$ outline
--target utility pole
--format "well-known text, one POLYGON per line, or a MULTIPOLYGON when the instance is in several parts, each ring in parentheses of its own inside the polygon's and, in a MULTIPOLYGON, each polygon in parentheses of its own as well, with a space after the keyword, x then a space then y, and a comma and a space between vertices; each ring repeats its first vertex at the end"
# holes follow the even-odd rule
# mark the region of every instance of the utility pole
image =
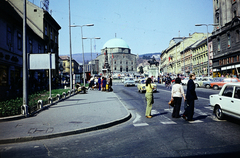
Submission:
POLYGON ((27 26, 26 17, 27 14, 26 9, 26 0, 24 0, 23 3, 23 9, 24 7, 23 16, 23 101, 22 110, 22 114, 26 116, 24 117, 28 117, 28 74, 27 61, 26 44, 27 43, 26 40, 27 39, 26 36, 26 24, 27 26))

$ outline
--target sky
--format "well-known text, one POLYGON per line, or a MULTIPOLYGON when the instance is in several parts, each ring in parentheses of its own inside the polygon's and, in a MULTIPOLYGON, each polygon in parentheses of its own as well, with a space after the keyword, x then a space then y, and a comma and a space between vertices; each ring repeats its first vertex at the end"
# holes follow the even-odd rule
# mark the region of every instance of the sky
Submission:
MULTIPOLYGON (((83 37, 93 38, 98 36, 102 39, 92 40, 92 52, 95 52, 94 43, 96 44, 96 52, 101 52, 102 47, 107 41, 116 37, 124 40, 129 45, 132 54, 141 54, 162 52, 164 50, 168 48, 170 40, 175 37, 187 37, 195 32, 207 32, 206 26, 195 26, 195 24, 213 24, 213 0, 70 0, 71 21, 71 25, 79 25, 94 24, 94 26, 88 27, 83 27, 83 37)), ((59 34, 59 55, 70 55, 69 24, 69 0, 49 0, 49 8, 52 12, 52 16, 61 27, 59 34)), ((82 53, 81 28, 79 27, 71 27, 72 54, 82 53)), ((89 39, 84 39, 84 53, 90 52, 91 48, 89 39)), ((38 6, 40 6, 40 0, 28 0, 38 6)), ((211 34, 213 27, 209 26, 208 30, 211 34)))

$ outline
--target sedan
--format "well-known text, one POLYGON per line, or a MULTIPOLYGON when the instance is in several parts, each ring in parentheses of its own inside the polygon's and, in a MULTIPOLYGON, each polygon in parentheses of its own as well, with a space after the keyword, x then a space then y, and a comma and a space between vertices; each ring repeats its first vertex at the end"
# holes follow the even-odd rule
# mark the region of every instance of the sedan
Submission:
POLYGON ((208 78, 208 81, 203 81, 203 87, 208 88, 210 88, 210 83, 215 82, 220 82, 225 79, 223 78, 225 77, 216 77, 212 79, 210 78, 208 78))
MULTIPOLYGON (((140 79, 138 86, 137 84, 138 91, 142 93, 145 92, 146 92, 146 79, 142 79, 141 81, 140 79)), ((150 84, 153 86, 153 92, 156 92, 157 90, 157 85, 153 83, 150 84)))
POLYGON ((214 89, 215 90, 217 90, 227 83, 238 82, 240 82, 240 80, 237 78, 226 78, 220 82, 214 82, 210 83, 210 87, 214 89))
POLYGON ((135 82, 133 77, 125 77, 124 80, 124 86, 135 86, 135 82))
POLYGON ((213 111, 215 115, 218 119, 223 119, 224 115, 227 115, 235 117, 240 119, 240 83, 229 83, 225 84, 219 93, 220 94, 210 95, 209 97, 210 101, 210 105, 213 109, 213 111))

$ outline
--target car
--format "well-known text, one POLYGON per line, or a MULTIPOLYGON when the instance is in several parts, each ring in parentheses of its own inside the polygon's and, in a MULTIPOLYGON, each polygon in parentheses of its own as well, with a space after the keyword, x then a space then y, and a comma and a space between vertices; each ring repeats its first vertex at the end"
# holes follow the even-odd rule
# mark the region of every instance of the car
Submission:
POLYGON ((237 78, 224 78, 222 81, 218 82, 214 82, 210 83, 210 87, 214 89, 214 90, 218 90, 219 88, 223 87, 224 84, 234 82, 240 82, 240 80, 237 78))
POLYGON ((201 81, 197 81, 199 87, 203 87, 203 82, 210 81, 212 81, 213 78, 211 77, 203 77, 201 81))
POLYGON ((222 119, 224 118, 224 115, 227 115, 235 117, 240 119, 240 83, 228 83, 224 85, 219 93, 219 94, 210 95, 209 97, 210 101, 210 106, 211 106, 216 117, 221 120, 222 119))
MULTIPOLYGON (((137 86, 138 90, 138 92, 142 92, 140 93, 146 92, 146 79, 141 79, 138 84, 137 86)), ((157 85, 155 83, 151 83, 151 84, 153 87, 153 92, 156 92, 157 90, 157 85)))
POLYGON ((202 81, 202 77, 197 77, 195 78, 197 79, 193 80, 195 84, 196 89, 198 87, 200 87, 200 82, 202 81))
POLYGON ((182 82, 182 85, 187 85, 189 78, 190 77, 188 77, 184 78, 181 82, 182 82))
POLYGON ((124 80, 124 86, 127 86, 125 87, 130 86, 135 86, 135 82, 133 77, 125 77, 124 80))
POLYGON ((210 88, 210 83, 214 82, 218 82, 223 80, 225 78, 223 77, 217 77, 213 78, 212 79, 210 78, 209 77, 207 81, 203 81, 203 85, 202 86, 206 88, 210 88))

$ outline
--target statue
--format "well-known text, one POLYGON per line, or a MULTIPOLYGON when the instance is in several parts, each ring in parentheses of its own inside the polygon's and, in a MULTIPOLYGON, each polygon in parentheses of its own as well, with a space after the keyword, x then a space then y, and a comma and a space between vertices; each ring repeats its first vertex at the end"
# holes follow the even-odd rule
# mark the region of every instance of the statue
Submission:
POLYGON ((151 65, 159 66, 159 61, 158 63, 153 55, 153 58, 148 61, 148 62, 150 65, 151 68, 151 65))

